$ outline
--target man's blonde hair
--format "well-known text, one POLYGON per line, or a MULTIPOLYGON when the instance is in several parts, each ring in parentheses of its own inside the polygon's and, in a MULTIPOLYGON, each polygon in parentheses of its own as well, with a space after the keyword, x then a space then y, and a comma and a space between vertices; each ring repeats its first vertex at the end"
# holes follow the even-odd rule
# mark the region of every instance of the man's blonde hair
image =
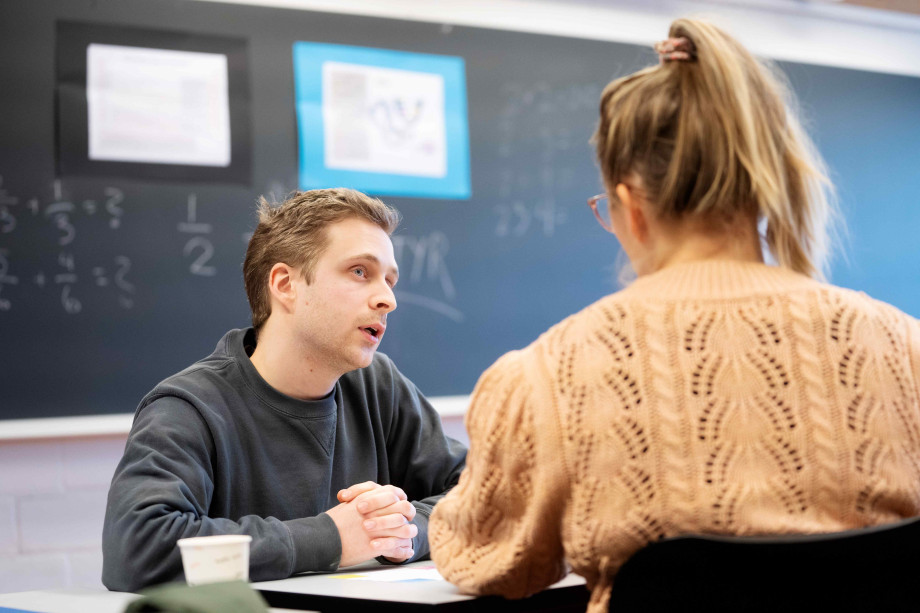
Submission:
POLYGON ((822 279, 828 251, 828 223, 834 211, 831 199, 833 192, 824 163, 792 112, 793 97, 780 74, 756 59, 732 37, 707 22, 681 18, 671 23, 670 38, 688 38, 695 57, 687 61, 668 61, 611 82, 601 94, 599 125, 593 139, 605 184, 611 189, 635 173, 642 181, 647 197, 658 217, 675 220, 693 218, 714 224, 732 223, 741 216, 754 216, 767 225, 763 241, 779 265, 822 279))
POLYGON ((399 213, 381 201, 346 187, 296 192, 280 204, 270 203, 263 197, 259 199, 258 210, 259 222, 249 242, 243 266, 244 283, 252 314, 252 325, 258 331, 271 314, 271 304, 268 286, 269 274, 273 266, 280 262, 301 270, 306 283, 312 283, 317 262, 327 246, 328 238, 326 230, 329 225, 350 218, 364 219, 377 225, 390 235, 399 224, 399 213))

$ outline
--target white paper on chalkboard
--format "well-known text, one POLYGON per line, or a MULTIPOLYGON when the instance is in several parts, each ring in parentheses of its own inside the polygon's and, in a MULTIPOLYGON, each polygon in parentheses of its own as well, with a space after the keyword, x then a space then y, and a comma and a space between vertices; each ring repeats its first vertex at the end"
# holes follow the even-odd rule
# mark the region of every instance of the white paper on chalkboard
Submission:
POLYGON ((328 61, 322 64, 322 101, 325 138, 325 163, 328 168, 444 178, 447 171, 447 150, 444 107, 444 78, 438 74, 328 61))
POLYGON ((88 156, 90 160, 227 167, 231 160, 231 147, 227 57, 222 54, 97 44, 93 43, 87 49, 88 156))

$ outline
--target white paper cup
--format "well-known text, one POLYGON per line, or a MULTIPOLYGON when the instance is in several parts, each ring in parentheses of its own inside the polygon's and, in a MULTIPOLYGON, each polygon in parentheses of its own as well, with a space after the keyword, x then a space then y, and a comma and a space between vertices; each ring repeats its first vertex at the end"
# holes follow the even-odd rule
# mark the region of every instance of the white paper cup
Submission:
POLYGON ((236 580, 249 580, 249 554, 252 537, 248 535, 217 535, 182 539, 178 540, 182 560, 187 583, 191 586, 209 583, 236 580))

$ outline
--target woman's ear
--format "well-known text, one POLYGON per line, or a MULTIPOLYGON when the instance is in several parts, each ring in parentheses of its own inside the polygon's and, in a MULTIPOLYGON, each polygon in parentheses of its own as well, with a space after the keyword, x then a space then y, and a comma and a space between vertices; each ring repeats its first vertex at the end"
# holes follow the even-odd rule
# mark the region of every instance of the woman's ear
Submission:
POLYGON ((274 303, 287 312, 291 312, 296 301, 297 288, 295 284, 297 271, 285 263, 276 263, 270 271, 268 280, 269 290, 274 312, 274 303))
POLYGON ((641 244, 647 243, 649 236, 649 227, 645 209, 641 200, 631 188, 623 182, 616 185, 615 191, 617 198, 623 207, 624 218, 627 230, 634 239, 641 244))

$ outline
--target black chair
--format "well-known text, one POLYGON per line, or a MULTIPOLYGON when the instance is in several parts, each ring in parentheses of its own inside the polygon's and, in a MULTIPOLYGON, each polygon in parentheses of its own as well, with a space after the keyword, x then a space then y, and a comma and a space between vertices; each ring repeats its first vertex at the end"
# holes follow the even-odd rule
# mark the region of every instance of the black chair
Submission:
POLYGON ((787 612, 791 611, 830 612, 854 611, 881 612, 920 611, 920 516, 892 524, 829 534, 761 537, 741 537, 692 535, 670 538, 652 544, 639 551, 624 564, 614 579, 610 603, 610 613, 671 611, 680 612, 787 612))

